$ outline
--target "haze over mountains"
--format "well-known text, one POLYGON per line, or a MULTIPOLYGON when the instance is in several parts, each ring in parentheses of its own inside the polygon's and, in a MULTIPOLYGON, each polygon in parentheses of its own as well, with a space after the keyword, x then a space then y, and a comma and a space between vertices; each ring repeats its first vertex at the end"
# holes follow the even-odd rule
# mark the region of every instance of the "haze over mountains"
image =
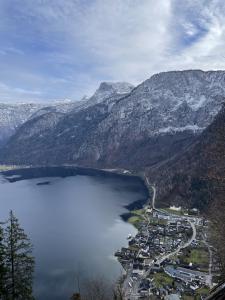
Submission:
MULTIPOLYGON (((172 177, 168 177, 167 187, 172 187, 174 163, 178 169, 182 168, 186 169, 190 162, 187 158, 176 160, 171 159, 176 155, 182 155, 188 151, 195 151, 189 155, 194 159, 190 164, 198 166, 200 162, 195 164, 195 157, 205 149, 192 145, 201 145, 201 133, 211 124, 221 108, 225 98, 225 71, 214 71, 204 72, 200 70, 187 70, 161 73, 154 75, 135 88, 127 83, 102 83, 96 92, 91 98, 78 102, 68 104, 66 106, 42 107, 27 115, 25 122, 19 127, 1 151, 1 161, 5 163, 37 165, 72 163, 81 166, 108 168, 115 167, 137 170, 150 170, 149 175, 154 174, 154 180, 157 178, 165 184, 159 174, 167 175, 169 171, 172 177), (162 171, 159 165, 167 161, 171 162, 162 171)), ((168 192, 161 189, 162 198, 168 192)), ((209 136, 204 131, 203 136, 209 136)), ((209 145, 213 140, 209 138, 209 145)))

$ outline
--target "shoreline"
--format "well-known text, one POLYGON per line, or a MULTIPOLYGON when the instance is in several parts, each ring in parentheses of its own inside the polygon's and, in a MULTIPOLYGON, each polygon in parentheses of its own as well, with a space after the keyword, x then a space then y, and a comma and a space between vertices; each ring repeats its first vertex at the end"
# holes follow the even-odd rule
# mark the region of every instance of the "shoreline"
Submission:
POLYGON ((47 169, 56 171, 60 169, 64 168, 64 170, 72 171, 72 173, 70 172, 62 174, 61 172, 55 174, 49 173, 50 177, 53 176, 66 177, 79 175, 84 176, 100 176, 105 175, 111 177, 133 178, 136 180, 141 181, 145 190, 145 198, 137 200, 123 207, 129 211, 120 215, 120 217, 123 221, 128 223, 132 225, 137 229, 135 225, 131 222, 128 221, 130 217, 134 216, 133 211, 137 210, 141 210, 145 208, 145 206, 150 204, 152 196, 152 191, 150 191, 150 185, 146 176, 145 173, 140 173, 125 169, 118 168, 110 169, 103 169, 86 167, 82 167, 75 165, 64 164, 62 165, 49 165, 29 166, 21 165, 23 166, 13 165, 0 165, 0 173, 11 183, 21 180, 23 180, 42 177, 42 172, 44 168, 45 172, 47 169), (33 174, 30 173, 34 170, 33 174))
MULTIPOLYGON (((102 169, 82 167, 70 165, 29 166, 16 166, 11 166, 10 165, 8 169, 0 170, 0 174, 2 174, 6 180, 11 183, 22 180, 38 178, 43 178, 43 171, 48 173, 45 173, 45 177, 67 177, 80 175, 83 176, 106 176, 110 178, 116 177, 128 180, 133 180, 141 182, 143 190, 145 196, 141 199, 134 201, 129 204, 123 207, 128 210, 119 216, 123 221, 131 225, 139 232, 139 230, 136 225, 128 220, 134 215, 134 211, 140 210, 144 210, 147 205, 149 205, 153 195, 149 188, 151 187, 147 182, 145 174, 135 173, 131 170, 119 169, 102 169)), ((115 253, 111 254, 116 258, 115 253)), ((39 185, 47 183, 45 182, 43 183, 39 183, 39 185)), ((117 260, 121 267, 122 267, 121 263, 117 260)), ((115 279, 120 281, 120 278, 115 279)), ((128 246, 128 240, 127 243, 128 246)))
POLYGON ((21 180, 39 178, 43 177, 43 170, 46 172, 45 177, 66 177, 79 175, 84 176, 95 176, 99 177, 106 176, 109 178, 118 177, 124 179, 134 180, 138 180, 143 186, 145 197, 136 201, 132 202, 124 207, 129 211, 121 215, 120 216, 123 221, 127 222, 128 220, 127 216, 128 214, 132 215, 132 211, 138 209, 142 209, 148 204, 151 199, 150 189, 146 179, 145 175, 129 170, 118 168, 120 169, 103 169, 86 167, 82 167, 75 165, 64 164, 62 165, 47 165, 29 166, 21 165, 23 166, 15 165, 1 165, 5 168, 1 168, 0 164, 0 173, 11 183, 21 180))

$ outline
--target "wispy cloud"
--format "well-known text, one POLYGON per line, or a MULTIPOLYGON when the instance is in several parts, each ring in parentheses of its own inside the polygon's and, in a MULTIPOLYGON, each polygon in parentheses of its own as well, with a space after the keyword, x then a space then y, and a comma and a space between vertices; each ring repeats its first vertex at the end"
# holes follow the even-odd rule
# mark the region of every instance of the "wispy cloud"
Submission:
POLYGON ((222 0, 141 0, 44 0, 1 0, 0 5, 0 81, 9 88, 4 90, 0 84, 0 101, 5 99, 20 100, 44 99, 81 98, 83 94, 88 94, 92 93, 101 80, 124 80, 136 84, 147 78, 154 73, 168 70, 193 68, 210 69, 225 69, 224 51, 225 43, 225 28, 224 24, 225 10, 225 5, 222 0), (31 93, 18 93, 18 89, 31 93))
POLYGON ((28 90, 18 87, 16 87, 12 88, 11 86, 9 86, 2 82, 0 82, 0 99, 3 99, 0 101, 5 102, 10 101, 12 100, 11 96, 12 94, 15 98, 13 99, 17 102, 19 102, 18 99, 27 101, 27 99, 31 100, 35 101, 33 100, 40 101, 38 100, 42 97, 42 93, 40 91, 32 90, 28 90))

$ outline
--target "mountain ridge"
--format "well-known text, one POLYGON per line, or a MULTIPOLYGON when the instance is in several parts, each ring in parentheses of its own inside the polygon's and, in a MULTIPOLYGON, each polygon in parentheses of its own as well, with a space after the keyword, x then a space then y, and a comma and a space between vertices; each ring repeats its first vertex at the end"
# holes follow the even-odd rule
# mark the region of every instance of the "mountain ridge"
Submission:
POLYGON ((225 94, 225 71, 213 71, 190 70, 186 71, 173 71, 156 74, 134 88, 130 86, 130 92, 121 94, 116 93, 88 104, 87 103, 93 96, 83 104, 61 116, 56 112, 50 112, 49 125, 47 117, 43 115, 40 119, 35 119, 29 124, 25 123, 9 141, 1 153, 1 161, 20 164, 40 164, 71 163, 83 166, 112 168, 116 167, 129 168, 136 170, 144 169, 168 159, 190 145, 203 130, 211 123, 221 107, 225 94), (34 134, 27 134, 29 130, 34 134))
POLYGON ((147 173, 150 181, 155 181, 157 188, 159 205, 167 206, 172 204, 192 207, 196 207, 200 209, 208 209, 214 200, 221 197, 221 190, 224 194, 225 162, 225 104, 224 104, 214 121, 207 127, 199 137, 182 152, 179 153, 173 157, 171 159, 149 169, 147 173), (221 183, 222 187, 218 188, 221 183))
POLYGON ((93 105, 98 102, 99 103, 108 97, 108 98, 112 95, 122 95, 132 90, 134 86, 128 83, 124 82, 118 82, 114 83, 110 82, 102 82, 92 97, 85 97, 79 101, 74 101, 68 100, 48 102, 14 102, 15 103, 0 102, 0 145, 5 144, 8 140, 15 132, 20 126, 31 118, 43 115, 47 113, 67 113, 75 109, 83 109, 89 106, 93 105))

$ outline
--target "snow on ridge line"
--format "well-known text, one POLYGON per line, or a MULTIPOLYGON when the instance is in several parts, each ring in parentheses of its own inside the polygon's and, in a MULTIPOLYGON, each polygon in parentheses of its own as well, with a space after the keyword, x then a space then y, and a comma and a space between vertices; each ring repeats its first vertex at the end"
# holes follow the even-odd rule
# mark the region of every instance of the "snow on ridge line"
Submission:
POLYGON ((158 131, 158 133, 163 133, 178 132, 182 132, 187 130, 195 132, 203 131, 205 129, 204 127, 200 127, 197 125, 185 125, 187 126, 179 127, 175 127, 171 126, 164 128, 160 128, 158 131))

